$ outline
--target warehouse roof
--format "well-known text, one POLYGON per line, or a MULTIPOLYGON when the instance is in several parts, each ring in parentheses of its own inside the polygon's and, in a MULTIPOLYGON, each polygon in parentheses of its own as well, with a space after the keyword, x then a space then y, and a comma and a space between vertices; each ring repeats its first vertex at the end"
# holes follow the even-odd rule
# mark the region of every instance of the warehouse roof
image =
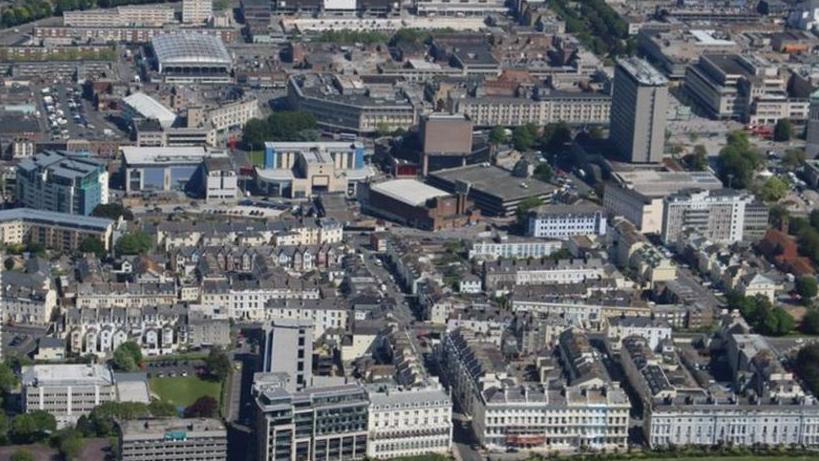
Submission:
POLYGON ((141 92, 137 92, 123 99, 126 104, 132 108, 143 117, 147 119, 156 119, 159 123, 161 127, 166 128, 172 125, 178 116, 172 111, 164 106, 153 98, 141 92))
POLYGON ((413 179, 397 179, 376 184, 371 186, 371 191, 379 193, 398 201, 414 206, 419 206, 425 204, 430 198, 449 196, 450 194, 444 191, 425 184, 413 179))
POLYGON ((188 32, 190 33, 171 33, 158 35, 152 38, 152 45, 157 58, 163 66, 171 65, 198 64, 222 64, 230 67, 232 60, 230 55, 221 39, 215 36, 188 32))

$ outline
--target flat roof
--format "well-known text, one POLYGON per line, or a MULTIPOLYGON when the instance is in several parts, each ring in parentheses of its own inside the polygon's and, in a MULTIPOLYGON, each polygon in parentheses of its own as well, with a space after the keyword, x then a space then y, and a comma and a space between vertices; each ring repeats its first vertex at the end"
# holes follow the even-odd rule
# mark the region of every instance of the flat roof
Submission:
POLYGON ((168 418, 166 419, 148 419, 126 420, 119 423, 124 441, 153 440, 165 440, 169 438, 185 439, 190 438, 199 438, 226 437, 227 433, 225 426, 221 421, 213 418, 190 418, 186 419, 176 418, 168 418))
POLYGON ((129 165, 158 164, 195 164, 200 163, 206 158, 210 156, 219 156, 215 153, 209 152, 203 147, 149 147, 121 146, 121 150, 125 163, 129 165))
POLYGON ((46 365, 35 365, 22 367, 21 374, 22 376, 21 381, 24 386, 38 386, 45 385, 52 386, 86 384, 109 385, 113 385, 114 381, 112 371, 108 367, 103 365, 79 364, 50 364, 46 365))
POLYGON ((680 172, 649 170, 636 170, 634 171, 626 171, 614 172, 613 175, 624 188, 633 190, 648 197, 662 197, 683 189, 694 188, 706 189, 710 190, 723 188, 723 183, 711 172, 680 172))
POLYGON ((4 222, 20 220, 45 224, 60 225, 75 228, 83 228, 101 231, 107 230, 114 222, 110 219, 88 216, 41 210, 29 208, 15 208, 11 209, 0 210, 0 222, 4 222))
POLYGON ((640 84, 646 86, 663 86, 668 84, 667 78, 649 63, 641 58, 632 57, 617 60, 618 66, 628 73, 634 79, 640 84))
POLYGON ((406 204, 413 206, 419 206, 424 204, 431 198, 450 196, 451 194, 413 179, 397 179, 376 184, 370 186, 371 191, 379 193, 406 204))
POLYGON ((454 184, 458 182, 464 183, 474 190, 497 197, 504 201, 511 201, 533 196, 539 196, 553 193, 557 189, 555 186, 533 178, 520 178, 513 176, 511 172, 496 166, 483 164, 478 164, 438 171, 430 173, 431 177, 437 178, 454 184))

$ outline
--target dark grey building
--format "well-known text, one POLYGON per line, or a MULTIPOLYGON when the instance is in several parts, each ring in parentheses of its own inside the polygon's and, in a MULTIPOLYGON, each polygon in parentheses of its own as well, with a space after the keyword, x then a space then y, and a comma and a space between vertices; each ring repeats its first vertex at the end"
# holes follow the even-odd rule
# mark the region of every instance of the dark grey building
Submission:
POLYGON ((610 137, 623 159, 632 163, 659 163, 663 157, 665 137, 666 115, 668 104, 668 80, 658 71, 644 60, 633 57, 617 61, 614 77, 610 129, 610 137))

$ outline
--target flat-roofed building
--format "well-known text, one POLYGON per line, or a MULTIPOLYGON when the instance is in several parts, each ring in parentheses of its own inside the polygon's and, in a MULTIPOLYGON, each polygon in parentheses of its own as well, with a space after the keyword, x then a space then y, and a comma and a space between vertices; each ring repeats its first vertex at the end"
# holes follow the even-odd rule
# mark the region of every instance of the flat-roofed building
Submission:
POLYGON ((110 9, 98 9, 63 11, 63 25, 73 27, 158 27, 176 22, 173 8, 168 5, 128 5, 110 9))
POLYGON ((163 130, 172 126, 177 119, 177 115, 158 101, 142 92, 137 92, 123 98, 124 106, 122 112, 122 116, 125 121, 129 123, 133 123, 139 120, 146 120, 155 119, 163 130))
POLYGON ((411 226, 429 230, 437 230, 454 227, 459 227, 477 218, 470 209, 471 205, 464 194, 453 194, 425 184, 413 179, 397 179, 376 184, 371 184, 367 191, 363 207, 367 212, 411 226))
POLYGON ((22 244, 30 242, 40 244, 48 248, 69 252, 76 251, 85 239, 90 238, 100 241, 105 250, 110 250, 112 243, 112 236, 115 225, 114 221, 103 218, 73 215, 26 208, 17 208, 13 209, 0 210, 0 240, 5 245, 22 244))
POLYGON ((223 84, 232 82, 231 72, 233 67, 231 56, 221 39, 215 36, 191 32, 178 32, 158 35, 150 39, 157 63, 157 67, 165 82, 172 83, 182 83, 223 84))
POLYGON ((675 243, 684 231, 694 231, 716 243, 733 243, 743 241, 752 241, 760 239, 765 235, 758 227, 767 228, 768 210, 766 206, 756 202, 756 198, 750 193, 731 189, 713 191, 685 190, 665 197, 663 208, 663 221, 661 237, 664 243, 675 243), (755 212, 747 216, 751 220, 746 224, 746 212, 749 208, 755 212), (746 235, 746 225, 754 229, 750 235, 746 235))
POLYGON ((114 375, 109 367, 102 365, 78 364, 52 364, 24 366, 21 371, 23 410, 28 413, 37 410, 45 411, 53 415, 61 427, 75 423, 78 418, 89 413, 96 407, 104 403, 117 400, 114 375))
POLYGON ((605 235, 606 229, 606 217, 602 208, 589 204, 575 204, 573 205, 546 205, 531 211, 527 217, 527 235, 540 238, 566 239, 576 235, 593 235, 598 236, 605 235))
POLYGON ((696 188, 706 190, 714 190, 723 188, 722 182, 711 172, 675 172, 652 169, 646 170, 616 171, 612 173, 612 180, 605 184, 603 199, 604 208, 610 215, 624 217, 633 223, 643 234, 660 233, 662 227, 663 205, 663 198, 668 195, 684 189, 696 188))
POLYGON ((108 203, 108 174, 103 161, 89 156, 60 151, 47 151, 21 160, 16 169, 16 197, 18 202, 27 207, 42 210, 79 215, 89 215, 97 205, 108 203))
POLYGON ((553 90, 541 90, 536 98, 501 96, 459 97, 451 95, 448 100, 448 108, 453 113, 461 113, 467 115, 477 127, 519 126, 531 123, 541 126, 553 123, 564 122, 571 125, 608 124, 610 120, 611 96, 600 93, 573 92, 553 90))
POLYGON ((159 191, 184 190, 192 179, 202 163, 208 158, 216 158, 225 156, 224 152, 207 150, 203 147, 142 147, 124 146, 120 148, 122 159, 122 168, 125 184, 125 190, 127 194, 138 193, 145 191, 159 191))
POLYGON ((624 159, 632 163, 656 163, 662 160, 664 151, 666 124, 666 113, 668 106, 668 80, 646 61, 635 57, 617 60, 614 78, 610 130, 610 138, 624 159))
POLYGON ((121 461, 225 461, 227 457, 227 429, 221 420, 210 418, 164 418, 162 419, 147 419, 125 420, 119 422, 119 453, 121 461))

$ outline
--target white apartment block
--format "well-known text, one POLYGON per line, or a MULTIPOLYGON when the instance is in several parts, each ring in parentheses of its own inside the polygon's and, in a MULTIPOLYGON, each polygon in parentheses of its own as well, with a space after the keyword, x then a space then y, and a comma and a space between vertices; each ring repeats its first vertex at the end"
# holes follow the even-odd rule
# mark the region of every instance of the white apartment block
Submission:
POLYGON ((543 238, 565 239, 579 235, 590 235, 601 236, 606 234, 606 218, 602 209, 595 206, 573 205, 547 205, 530 213, 527 220, 527 234, 532 237, 543 238))
POLYGON ((112 9, 78 10, 63 12, 63 22, 65 26, 90 28, 105 27, 157 27, 176 22, 173 7, 164 5, 157 5, 143 6, 122 6, 112 9))
POLYGON ((68 364, 53 364, 51 365, 36 365, 23 367, 21 372, 22 394, 24 411, 28 413, 37 410, 45 411, 55 416, 60 427, 75 423, 78 418, 91 412, 97 405, 117 399, 113 373, 110 368, 102 365, 68 364))
POLYGON ((541 126, 562 121, 571 124, 608 124, 610 119, 611 99, 607 94, 552 92, 539 100, 507 97, 449 98, 450 112, 467 114, 476 127, 508 126, 519 126, 531 123, 541 126))
POLYGON ((504 1, 496 0, 467 0, 456 2, 450 2, 447 0, 414 0, 416 12, 419 16, 455 16, 459 17, 470 16, 477 16, 484 17, 488 14, 496 13, 501 14, 505 13, 509 10, 504 1))
POLYGON ((619 350, 622 344, 622 339, 631 336, 639 336, 646 339, 651 350, 657 350, 661 342, 672 338, 672 329, 670 324, 664 320, 654 319, 650 317, 623 317, 611 319, 607 330, 607 335, 613 350, 619 350))
POLYGON ((220 131, 232 128, 244 126, 249 120, 260 116, 260 111, 258 101, 255 97, 246 100, 229 103, 212 108, 207 111, 207 117, 215 130, 220 131))
POLYGON ((500 239, 500 241, 480 241, 474 242, 469 252, 469 259, 477 258, 490 259, 504 258, 521 259, 546 257, 563 248, 563 242, 557 241, 546 241, 532 240, 518 241, 500 239))
POLYGON ((272 319, 271 314, 266 306, 272 301, 289 299, 318 300, 320 296, 319 288, 310 288, 279 286, 261 287, 243 286, 231 287, 226 284, 215 282, 206 282, 203 286, 200 303, 207 305, 216 305, 225 307, 230 318, 239 321, 262 321, 272 319))
MULTIPOLYGON (((686 230, 694 230, 715 243, 731 243, 741 241, 745 239, 744 231, 746 226, 746 208, 754 202, 754 196, 750 193, 731 190, 711 191, 700 191, 681 191, 664 199, 663 210, 663 223, 661 236, 664 243, 673 243, 686 230)), ((765 219, 767 225, 767 215, 765 219)))
POLYGON ((438 385, 428 387, 404 389, 395 387, 368 390, 369 401, 367 457, 375 459, 389 459, 435 453, 446 455, 451 448, 452 436, 452 403, 447 393, 438 385))
POLYGON ((182 19, 184 23, 191 24, 200 24, 209 22, 213 15, 213 4, 212 0, 183 0, 182 5, 182 19))
POLYGON ((335 221, 329 220, 324 220, 315 225, 308 225, 290 228, 285 232, 278 234, 273 237, 273 243, 277 246, 308 246, 340 243, 343 238, 343 226, 335 221))
POLYGON ((88 309, 111 308, 115 307, 126 308, 139 308, 174 305, 178 299, 178 294, 174 283, 113 283, 82 283, 77 286, 77 290, 75 304, 77 308, 88 309))

